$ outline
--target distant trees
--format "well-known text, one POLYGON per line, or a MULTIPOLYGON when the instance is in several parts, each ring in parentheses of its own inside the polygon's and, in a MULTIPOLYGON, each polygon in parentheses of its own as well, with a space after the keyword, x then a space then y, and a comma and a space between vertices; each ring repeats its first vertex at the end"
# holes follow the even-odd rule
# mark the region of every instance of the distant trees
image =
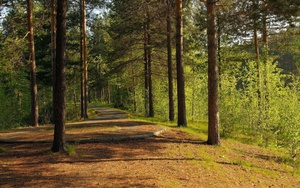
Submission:
POLYGON ((159 103, 156 93, 156 87, 157 77, 161 77, 166 69, 162 67, 167 65, 162 63, 159 59, 165 58, 162 50, 166 45, 163 46, 162 42, 166 35, 166 31, 162 28, 160 23, 165 21, 165 19, 161 19, 162 14, 161 12, 165 11, 165 3, 161 2, 147 1, 148 2, 134 1, 123 1, 116 1, 112 4, 110 18, 111 22, 109 26, 109 32, 112 39, 112 50, 108 61, 113 61, 109 64, 111 69, 110 73, 120 78, 120 74, 128 78, 123 85, 114 83, 115 87, 113 90, 120 90, 116 92, 117 95, 121 91, 126 93, 122 98, 122 102, 126 103, 129 99, 134 101, 130 104, 134 104, 132 108, 140 110, 141 108, 144 115, 149 117, 153 117, 159 103), (136 80, 143 80, 143 84, 132 85, 132 82, 136 82, 136 80), (132 15, 132 11, 136 11, 136 15, 132 15), (124 96, 133 96, 131 99, 124 96))

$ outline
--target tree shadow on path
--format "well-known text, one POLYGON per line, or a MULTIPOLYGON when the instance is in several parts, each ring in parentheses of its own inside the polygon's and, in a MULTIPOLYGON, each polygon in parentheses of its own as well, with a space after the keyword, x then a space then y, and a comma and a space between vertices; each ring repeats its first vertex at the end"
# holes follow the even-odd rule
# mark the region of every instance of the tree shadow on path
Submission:
MULTIPOLYGON (((97 117, 84 121, 69 123, 66 124, 66 141, 72 143, 88 143, 117 141, 138 138, 153 136, 155 132, 163 130, 163 128, 155 124, 151 123, 144 122, 131 120, 127 119, 126 113, 116 109, 107 108, 103 107, 93 107, 93 111, 94 109, 98 115, 97 117)), ((42 126, 35 128, 30 127, 26 128, 6 131, 0 133, 0 143, 10 144, 17 143, 45 143, 52 142, 53 136, 53 125, 46 126, 42 126)))

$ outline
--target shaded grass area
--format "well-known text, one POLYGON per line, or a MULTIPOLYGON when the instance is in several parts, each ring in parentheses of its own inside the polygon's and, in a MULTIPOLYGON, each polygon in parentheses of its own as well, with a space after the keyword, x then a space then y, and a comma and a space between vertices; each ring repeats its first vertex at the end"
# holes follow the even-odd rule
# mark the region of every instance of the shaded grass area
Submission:
MULTIPOLYGON (((245 147, 254 147, 259 149, 264 150, 268 153, 267 155, 261 154, 257 154, 257 157, 260 158, 284 165, 288 165, 287 169, 289 173, 297 174, 300 175, 300 157, 294 158, 290 156, 289 151, 283 148, 275 148, 273 147, 265 148, 261 146, 256 138, 252 136, 240 133, 230 136, 232 137, 224 137, 221 133, 222 143, 226 142, 226 146, 223 145, 219 148, 223 149, 228 146, 227 144, 233 145, 242 144, 240 143, 246 144, 245 147)), ((208 128, 208 121, 189 121, 188 127, 178 127, 176 122, 171 122, 161 118, 147 118, 133 114, 129 113, 129 117, 134 120, 143 121, 149 122, 165 126, 171 128, 176 128, 190 134, 189 138, 200 140, 204 142, 207 138, 208 128)), ((242 158, 240 159, 236 159, 227 163, 236 165, 243 166, 247 168, 254 168, 261 169, 242 158)), ((238 149, 233 147, 228 150, 237 150, 238 154, 247 155, 251 155, 251 153, 247 153, 244 149, 238 149)), ((214 161, 208 156, 203 158, 206 161, 214 161)), ((205 155, 205 152, 202 153, 205 155)))

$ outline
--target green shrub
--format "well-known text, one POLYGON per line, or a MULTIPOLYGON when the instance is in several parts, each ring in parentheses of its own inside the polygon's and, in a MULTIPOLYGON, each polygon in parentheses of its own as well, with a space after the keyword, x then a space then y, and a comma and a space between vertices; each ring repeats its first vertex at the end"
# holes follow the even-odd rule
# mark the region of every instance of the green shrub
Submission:
POLYGON ((282 74, 280 69, 270 60, 264 63, 259 61, 260 73, 260 77, 258 80, 256 62, 250 62, 246 65, 240 67, 239 74, 234 69, 221 77, 220 112, 221 128, 223 136, 235 136, 239 134, 249 135, 255 140, 259 140, 260 144, 267 147, 283 147, 287 149, 292 156, 296 155, 300 145, 300 116, 297 108, 300 104, 299 91, 297 81, 292 82, 289 86, 285 82, 287 76, 282 74))

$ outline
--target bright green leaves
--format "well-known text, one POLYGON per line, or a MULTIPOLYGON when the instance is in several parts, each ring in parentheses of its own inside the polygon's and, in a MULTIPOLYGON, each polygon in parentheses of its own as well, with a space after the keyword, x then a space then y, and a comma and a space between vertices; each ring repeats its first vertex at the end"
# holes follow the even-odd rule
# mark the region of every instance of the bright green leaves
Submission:
POLYGON ((300 114, 297 108, 300 105, 298 91, 296 90, 298 82, 294 81, 292 85, 287 85, 287 80, 285 76, 281 74, 281 70, 276 67, 278 66, 269 60, 265 63, 260 62, 260 66, 261 76, 259 81, 256 75, 256 62, 249 62, 239 70, 245 74, 236 75, 238 74, 230 74, 222 75, 221 80, 221 116, 222 130, 223 136, 231 136, 236 137, 239 135, 247 135, 251 137, 253 142, 255 140, 264 146, 271 147, 284 147, 288 149, 293 156, 299 148, 300 135, 300 114), (258 81, 260 82, 261 102, 258 102, 258 81))

